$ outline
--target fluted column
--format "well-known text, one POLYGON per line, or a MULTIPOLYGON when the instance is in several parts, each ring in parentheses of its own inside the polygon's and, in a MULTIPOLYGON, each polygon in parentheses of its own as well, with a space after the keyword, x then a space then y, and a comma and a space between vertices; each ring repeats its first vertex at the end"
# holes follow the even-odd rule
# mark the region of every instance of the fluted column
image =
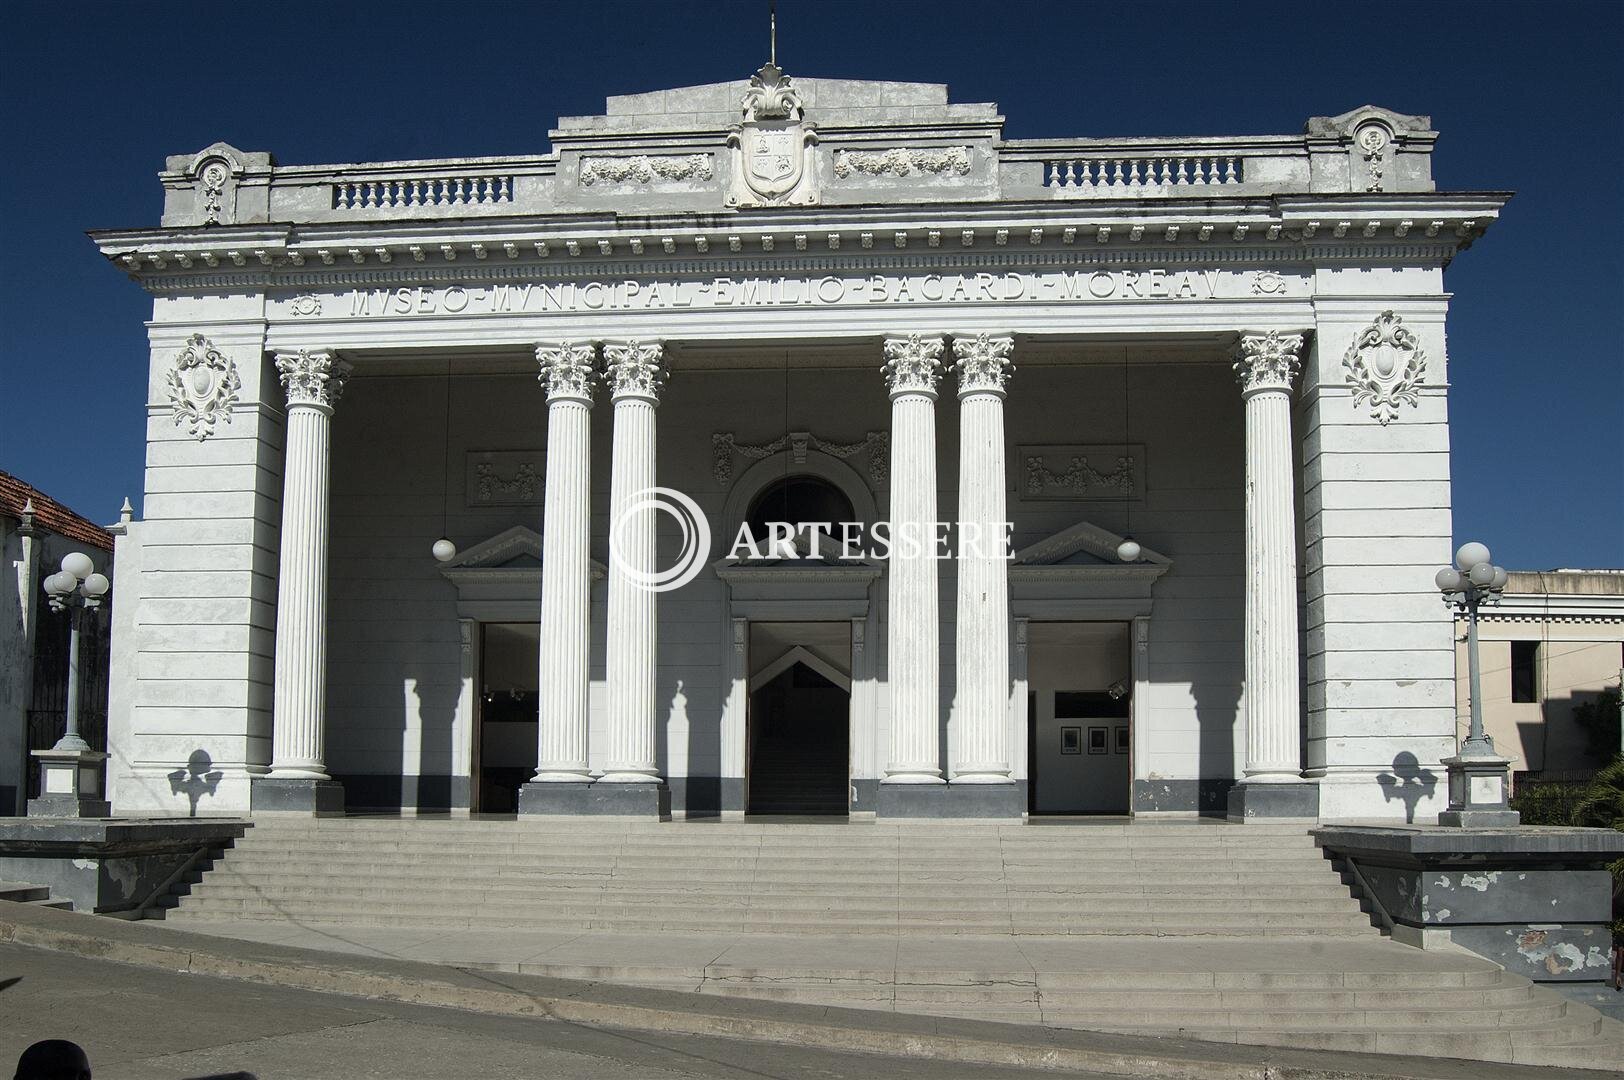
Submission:
POLYGON ((274 674, 272 779, 326 781, 323 732, 326 683, 326 605, 328 564, 331 413, 351 368, 329 351, 300 350, 275 357, 287 400, 274 674))
POLYGON ((656 511, 648 507, 628 513, 628 508, 650 497, 648 490, 655 486, 656 446, 656 409, 665 374, 662 344, 634 342, 604 346, 605 370, 613 401, 613 435, 607 633, 608 722, 604 782, 657 782, 655 712, 657 645, 657 594, 647 582, 656 570, 656 511))
POLYGON ((1289 783, 1301 780, 1297 563, 1290 391, 1299 367, 1303 336, 1270 331, 1264 334, 1242 334, 1234 364, 1244 395, 1246 471, 1245 482, 1245 667, 1247 714, 1245 777, 1247 783, 1289 783))
POLYGON ((937 567, 934 556, 937 513, 934 410, 944 342, 941 338, 916 336, 886 339, 884 371, 892 404, 890 481, 892 542, 889 559, 889 600, 887 630, 890 719, 889 757, 882 784, 942 784, 939 751, 939 628, 937 567))
POLYGON ((973 338, 955 338, 952 344, 960 404, 959 545, 957 566, 955 755, 951 778, 954 783, 997 784, 1012 783, 1008 717, 1009 667, 1008 562, 1002 557, 1006 530, 1004 399, 1014 339, 983 334, 973 338))
POLYGON ((540 623, 538 759, 537 782, 589 782, 588 723, 590 612, 590 423, 596 349, 592 344, 538 345, 536 353, 548 399, 547 463, 544 500, 542 593, 540 623))

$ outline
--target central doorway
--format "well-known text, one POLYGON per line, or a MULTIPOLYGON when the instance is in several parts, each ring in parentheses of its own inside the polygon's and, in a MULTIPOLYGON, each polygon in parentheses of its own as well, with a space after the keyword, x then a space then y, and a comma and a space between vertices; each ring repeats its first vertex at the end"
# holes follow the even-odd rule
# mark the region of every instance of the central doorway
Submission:
POLYGON ((1132 746, 1132 685, 1129 622, 1035 622, 1028 631, 1028 799, 1030 814, 1089 815, 1127 815, 1131 813, 1132 746))
POLYGON ((517 813, 519 789, 536 773, 538 749, 539 673, 538 659, 540 638, 538 623, 483 623, 480 653, 481 664, 474 758, 473 812, 492 814, 517 813))
POLYGON ((750 627, 751 678, 746 734, 746 813, 768 815, 846 815, 850 805, 850 679, 851 631, 849 622, 784 623, 753 622, 750 627))

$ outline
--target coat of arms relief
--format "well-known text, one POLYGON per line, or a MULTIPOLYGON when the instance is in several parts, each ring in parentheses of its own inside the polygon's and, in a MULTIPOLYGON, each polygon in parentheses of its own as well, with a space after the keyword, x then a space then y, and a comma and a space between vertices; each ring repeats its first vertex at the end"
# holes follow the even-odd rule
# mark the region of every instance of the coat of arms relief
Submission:
POLYGON ((803 119, 803 104, 791 80, 771 61, 754 75, 742 100, 743 122, 729 132, 728 145, 733 151, 732 186, 725 203, 731 207, 791 205, 812 205, 818 201, 814 152, 816 137, 814 126, 803 119))

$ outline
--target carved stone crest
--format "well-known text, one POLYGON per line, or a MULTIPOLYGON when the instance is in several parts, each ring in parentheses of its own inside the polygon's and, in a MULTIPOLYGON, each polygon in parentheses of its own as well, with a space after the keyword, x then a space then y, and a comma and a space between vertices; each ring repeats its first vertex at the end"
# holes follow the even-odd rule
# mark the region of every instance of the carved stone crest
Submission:
POLYGON ((1419 389, 1426 372, 1426 357, 1415 335, 1402 325, 1402 319, 1390 310, 1382 313, 1367 327, 1358 333, 1344 355, 1343 362, 1347 382, 1354 390, 1353 400, 1356 407, 1369 403, 1372 415, 1384 426, 1396 418, 1400 404, 1419 405, 1419 389))
POLYGON ((193 334, 175 358, 166 377, 167 390, 174 412, 174 424, 187 426, 188 433, 201 442, 214 433, 217 420, 231 421, 231 410, 237 401, 240 379, 234 362, 219 351, 202 334, 193 334))
POLYGON ((733 151, 733 186, 726 198, 727 206, 809 205, 818 202, 813 154, 816 137, 814 126, 804 120, 802 102, 789 77, 770 62, 754 75, 742 100, 743 122, 729 132, 728 145, 733 151))

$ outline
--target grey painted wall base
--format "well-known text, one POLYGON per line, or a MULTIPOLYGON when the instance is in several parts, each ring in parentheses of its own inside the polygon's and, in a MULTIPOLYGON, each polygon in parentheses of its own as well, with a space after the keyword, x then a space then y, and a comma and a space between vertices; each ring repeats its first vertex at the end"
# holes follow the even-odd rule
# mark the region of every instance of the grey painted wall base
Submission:
POLYGON ((1017 784, 880 784, 877 789, 877 818, 989 818, 1019 820, 1026 808, 1024 793, 1017 784))
POLYGON ((1605 864, 1624 855, 1624 834, 1615 830, 1536 827, 1467 830, 1420 825, 1412 826, 1327 826, 1314 830, 1315 842, 1329 855, 1381 925, 1391 923, 1394 940, 1429 945, 1447 931, 1451 941, 1534 981, 1593 981, 1608 978, 1611 968, 1612 878, 1605 864))
POLYGON ((81 797, 69 794, 48 794, 27 801, 26 814, 31 817, 61 819, 68 818, 108 818, 111 813, 110 803, 101 799, 81 797))
POLYGON ((1294 820, 1317 820, 1319 813, 1319 786, 1310 782, 1286 783, 1254 783, 1238 782, 1230 790, 1228 800, 1228 819, 1233 822, 1294 820))
POLYGON ((227 848, 251 826, 243 820, 220 818, 137 820, 9 818, 0 820, 0 878, 49 886, 52 898, 70 900, 77 911, 107 913, 133 910, 151 898, 172 874, 203 849, 227 848))
POLYGON ((467 809, 471 806, 469 777, 465 775, 437 774, 335 774, 332 779, 343 787, 346 807, 351 810, 381 810, 386 811, 413 810, 419 813, 442 813, 467 809))
POLYGON ((331 780, 256 777, 251 780, 250 795, 250 808, 253 813, 272 812, 301 813, 315 815, 341 815, 345 809, 345 795, 343 785, 331 780))
POLYGON ((742 777, 688 776, 669 778, 666 782, 670 790, 670 807, 672 815, 690 818, 719 818, 724 813, 743 813, 745 809, 745 783, 742 777))
POLYGON ((1193 813, 1215 816, 1227 816, 1229 793, 1236 783, 1231 778, 1202 778, 1197 779, 1137 779, 1133 781, 1132 808, 1134 813, 1193 813))
POLYGON ((665 820, 671 818, 671 790, 663 783, 542 783, 530 782, 519 788, 519 815, 610 816, 633 817, 650 820, 665 820))

